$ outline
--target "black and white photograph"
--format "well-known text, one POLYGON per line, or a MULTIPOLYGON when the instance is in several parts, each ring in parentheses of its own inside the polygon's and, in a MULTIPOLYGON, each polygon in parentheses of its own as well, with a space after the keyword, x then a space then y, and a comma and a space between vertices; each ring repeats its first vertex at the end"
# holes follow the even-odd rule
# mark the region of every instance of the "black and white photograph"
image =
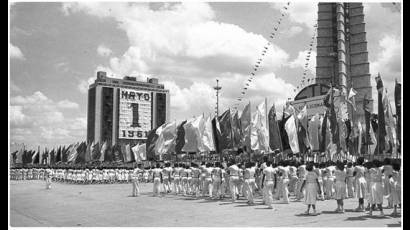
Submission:
POLYGON ((402 1, 320 1, 314 0, 268 1, 168 1, 8 1, 8 228, 32 227, 53 228, 105 227, 160 228, 182 227, 197 228, 352 228, 403 228, 402 186, 403 166, 402 154, 403 10, 402 1))

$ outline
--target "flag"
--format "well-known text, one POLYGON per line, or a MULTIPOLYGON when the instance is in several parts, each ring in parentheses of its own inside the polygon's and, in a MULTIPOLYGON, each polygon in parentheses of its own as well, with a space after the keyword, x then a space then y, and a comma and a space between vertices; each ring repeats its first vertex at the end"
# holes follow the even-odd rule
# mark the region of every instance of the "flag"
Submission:
POLYGON ((241 138, 242 134, 241 131, 241 127, 240 120, 238 114, 238 110, 237 112, 236 110, 231 119, 231 123, 233 139, 233 147, 235 148, 239 148, 241 144, 241 138))
POLYGON ((100 145, 98 142, 94 144, 93 142, 93 147, 91 149, 91 159, 92 161, 96 160, 100 160, 99 159, 101 155, 101 152, 100 145))
POLYGON ((17 154, 16 163, 18 164, 22 164, 23 162, 23 156, 24 152, 23 149, 20 149, 17 154))
POLYGON ((288 102, 287 101, 285 107, 283 111, 283 115, 282 119, 289 117, 292 115, 296 114, 294 113, 296 112, 294 107, 288 102))
POLYGON ((146 145, 146 155, 148 160, 152 160, 155 159, 155 144, 159 136, 158 137, 157 130, 162 128, 160 127, 162 126, 158 126, 158 127, 150 131, 147 136, 146 145))
POLYGON ((38 163, 38 159, 40 154, 38 151, 36 152, 32 155, 32 159, 31 163, 33 164, 38 163))
POLYGON ((173 152, 175 151, 175 143, 177 135, 177 128, 176 121, 173 122, 164 124, 162 128, 157 130, 157 132, 158 138, 156 144, 156 149, 155 151, 156 155, 161 155, 173 152), (158 133, 158 130, 162 131, 160 132, 162 133, 158 133))
POLYGON ((61 162, 61 156, 62 150, 60 145, 57 150, 56 156, 55 159, 56 162, 61 162))
POLYGON ((267 154, 269 151, 269 135, 266 124, 267 124, 266 118, 266 105, 265 101, 258 106, 252 120, 251 125, 251 149, 254 150, 258 150, 262 151, 267 154))
MULTIPOLYGON (((42 164, 43 162, 43 158, 44 150, 42 154, 40 151, 39 156, 39 162, 37 163, 42 164)), ((17 153, 16 155, 16 160, 17 158, 17 153)))
POLYGON ((117 143, 111 148, 112 150, 112 154, 114 163, 115 162, 124 162, 122 149, 124 146, 122 143, 121 145, 117 143))
POLYGON ((269 111, 268 117, 269 129, 269 143, 270 149, 275 150, 277 149, 278 150, 282 152, 283 150, 281 138, 278 123, 276 117, 276 113, 275 106, 274 103, 269 111))
POLYGON ((76 164, 81 163, 85 163, 85 156, 87 148, 87 146, 85 142, 81 142, 81 143, 77 148, 76 153, 77 151, 77 154, 74 161, 72 162, 76 164))
POLYGON ((308 140, 308 135, 307 131, 308 129, 307 124, 308 126, 307 111, 307 106, 305 105, 301 111, 298 114, 296 118, 296 125, 297 133, 299 148, 299 152, 302 153, 306 153, 307 151, 310 147, 309 138, 308 140))
POLYGON ((358 136, 358 143, 357 152, 359 155, 365 152, 362 152, 363 142, 363 128, 360 121, 359 120, 357 124, 358 136))
POLYGON ((326 111, 324 116, 321 122, 320 136, 319 141, 320 141, 319 145, 319 149, 322 153, 326 151, 326 148, 328 144, 327 141, 327 132, 328 126, 327 128, 328 118, 328 111, 326 111))
POLYGON ((91 159, 91 155, 94 143, 88 143, 85 154, 85 162, 87 162, 91 161, 92 157, 91 159))
POLYGON ((386 149, 385 143, 386 133, 386 126, 384 114, 383 99, 383 83, 379 73, 379 75, 374 79, 376 80, 378 95, 378 139, 377 141, 379 146, 377 152, 378 150, 378 154, 383 154, 383 153, 386 149))
POLYGON ((185 144, 185 135, 184 124, 188 121, 186 120, 182 122, 181 123, 181 124, 177 126, 177 133, 175 147, 175 152, 176 154, 180 154, 182 153, 182 149, 185 144))
POLYGON ((220 125, 217 117, 214 117, 211 122, 212 124, 212 130, 214 139, 214 143, 215 149, 217 153, 221 153, 222 149, 220 149, 220 143, 219 145, 221 133, 220 126, 220 125))
POLYGON ((308 124, 308 136, 310 145, 310 149, 313 151, 319 151, 319 143, 320 127, 320 123, 319 114, 315 114, 310 120, 308 124))
POLYGON ((328 118, 330 122, 330 128, 332 136, 332 142, 337 145, 338 150, 340 145, 339 137, 340 139, 339 132, 339 127, 337 121, 337 117, 334 106, 334 93, 333 86, 331 86, 328 93, 327 94, 324 99, 324 105, 328 108, 329 112, 329 116, 328 118))
POLYGON ((220 135, 218 139, 219 148, 221 151, 225 149, 232 149, 233 147, 232 128, 231 124, 231 120, 230 109, 227 109, 222 115, 218 117, 218 120, 220 128, 220 135))
POLYGON ((393 116, 391 105, 389 100, 387 90, 383 98, 383 104, 385 117, 386 125, 386 131, 387 135, 386 138, 388 141, 392 146, 392 154, 396 154, 397 139, 396 135, 395 120, 393 116))
POLYGON ((55 153, 56 153, 54 149, 50 152, 49 156, 50 154, 49 163, 51 165, 55 164, 55 153))
POLYGON ((132 162, 133 161, 131 151, 130 144, 126 144, 128 145, 125 145, 125 154, 124 161, 125 163, 130 162, 132 162))
POLYGON ((287 133, 289 140, 289 144, 291 149, 293 153, 299 153, 299 144, 297 131, 296 122, 294 115, 291 115, 287 120, 285 124, 285 129, 287 133))
POLYGON ((354 110, 355 112, 356 110, 355 96, 357 95, 357 91, 355 90, 353 89, 355 88, 351 88, 348 95, 348 99, 347 102, 351 104, 354 110))
POLYGON ((136 162, 140 162, 146 160, 147 160, 146 152, 147 148, 145 143, 140 145, 139 144, 133 147, 132 148, 133 154, 134 152, 134 157, 136 161, 136 162))
POLYGON ((184 139, 185 137, 185 142, 182 151, 187 152, 197 152, 198 150, 198 146, 201 144, 198 141, 200 137, 199 134, 199 129, 195 126, 199 124, 198 119, 202 119, 203 117, 202 115, 196 118, 193 118, 187 121, 183 126, 185 132, 184 139))
MULTIPOLYGON (((350 136, 351 138, 352 128, 351 122, 348 118, 344 123, 345 123, 346 132, 345 135, 345 139, 346 149, 349 149, 352 144, 351 140, 350 136)), ((352 151, 351 153, 353 153, 352 151)))
POLYGON ((102 146, 100 151, 100 155, 99 160, 100 162, 104 162, 105 160, 105 154, 107 150, 107 144, 108 146, 107 141, 105 141, 102 146))
POLYGON ((369 154, 373 155, 375 153, 377 145, 378 144, 377 141, 372 124, 370 124, 369 131, 370 142, 369 140, 370 153, 369 154))
POLYGON ((285 125, 287 121, 290 117, 284 118, 285 117, 284 112, 282 115, 282 119, 278 121, 279 128, 281 137, 282 145, 283 150, 289 150, 290 148, 289 142, 289 138, 286 131, 285 126, 285 125))
POLYGON ((367 99, 367 95, 365 95, 363 101, 363 106, 365 121, 365 135, 364 144, 366 145, 370 145, 372 144, 370 136, 370 121, 371 111, 370 104, 370 100, 367 99))
MULTIPOLYGON (((398 83, 396 78, 395 83, 395 88, 394 95, 396 111, 397 121, 397 136, 398 144, 400 147, 401 139, 401 83, 398 83)), ((400 149, 399 147, 398 149, 400 149)))
POLYGON ((250 101, 245 107, 242 112, 240 119, 242 137, 241 140, 242 145, 246 147, 248 151, 251 150, 251 112, 250 101))
POLYGON ((209 116, 207 120, 205 121, 203 125, 204 125, 203 129, 199 129, 202 130, 201 137, 202 142, 201 149, 198 149, 202 152, 206 152, 215 151, 214 137, 213 134, 211 117, 209 116))

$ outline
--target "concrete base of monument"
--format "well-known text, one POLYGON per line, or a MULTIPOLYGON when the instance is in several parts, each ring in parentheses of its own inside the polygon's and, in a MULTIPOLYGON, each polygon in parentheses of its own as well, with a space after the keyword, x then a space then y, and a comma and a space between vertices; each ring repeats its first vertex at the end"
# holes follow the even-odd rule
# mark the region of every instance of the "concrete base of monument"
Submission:
MULTIPOLYGON (((317 201, 317 215, 305 215, 306 207, 302 202, 294 202, 292 196, 289 205, 276 200, 272 210, 261 204, 261 197, 256 197, 255 205, 250 205, 242 198, 234 203, 227 198, 223 200, 215 199, 196 199, 191 197, 171 195, 169 194, 164 197, 152 197, 152 183, 141 185, 141 196, 132 198, 132 184, 84 185, 53 183, 50 190, 45 190, 45 181, 10 181, 10 226, 15 227, 85 227, 224 227, 345 227, 401 227, 401 216, 389 216, 393 209, 384 209, 385 216, 379 216, 379 211, 374 211, 371 217, 365 212, 355 212, 354 210, 357 206, 357 199, 347 199, 344 203, 345 213, 335 213, 336 200, 317 201)), ((387 206, 386 199, 383 206, 387 206)))

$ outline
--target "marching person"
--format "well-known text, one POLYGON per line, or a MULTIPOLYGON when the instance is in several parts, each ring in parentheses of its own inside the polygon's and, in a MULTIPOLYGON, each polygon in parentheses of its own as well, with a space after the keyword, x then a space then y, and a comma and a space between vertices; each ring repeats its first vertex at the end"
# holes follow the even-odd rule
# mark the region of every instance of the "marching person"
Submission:
POLYGON ((211 197, 212 199, 212 166, 210 162, 206 163, 206 167, 204 171, 205 171, 204 180, 204 186, 202 192, 202 196, 205 197, 207 192, 210 199, 211 197))
POLYGON ((139 163, 138 166, 133 170, 132 177, 132 196, 134 197, 138 197, 140 195, 139 190, 140 192, 139 185, 139 180, 138 182, 139 175, 141 172, 142 171, 140 167, 142 166, 139 163))
POLYGON ((198 168, 198 165, 193 163, 191 163, 192 167, 192 194, 196 196, 194 197, 199 197, 200 187, 200 179, 199 179, 201 172, 198 168))
POLYGON ((221 185, 222 183, 222 171, 220 162, 215 162, 214 164, 214 168, 213 168, 211 173, 212 181, 213 192, 211 193, 215 196, 212 197, 215 199, 221 199, 222 195, 221 185))
POLYGON ((337 212, 344 213, 343 202, 343 200, 346 196, 346 187, 347 175, 344 169, 344 164, 341 162, 337 162, 335 174, 335 196, 337 203, 337 209, 334 211, 337 212))
POLYGON ((318 189, 320 194, 320 187, 317 174, 313 171, 313 164, 309 163, 306 166, 307 173, 306 173, 299 191, 301 193, 303 192, 303 188, 306 186, 305 190, 305 194, 304 199, 305 197, 305 203, 307 206, 307 210, 305 214, 309 215, 310 208, 311 206, 313 210, 313 214, 316 214, 316 200, 318 191, 318 189))
POLYGON ((370 217, 372 214, 373 209, 374 211, 376 204, 378 208, 379 208, 381 217, 382 216, 384 216, 382 204, 383 204, 383 192, 382 177, 382 173, 380 168, 381 166, 381 162, 377 160, 373 160, 371 167, 369 171, 370 175, 370 202, 371 206, 369 212, 370 217))
POLYGON ((347 178, 347 185, 346 183, 347 189, 347 193, 349 198, 353 198, 354 196, 354 179, 353 172, 354 170, 352 162, 348 162, 346 170, 347 178))
POLYGON ((171 191, 171 177, 172 169, 169 162, 168 161, 165 165, 164 169, 162 170, 163 176, 163 185, 164 193, 170 193, 171 191))
POLYGON ((154 180, 153 187, 153 196, 160 196, 161 184, 163 182, 162 171, 160 167, 160 163, 157 163, 155 168, 152 171, 153 175, 153 182, 154 180))
POLYGON ((365 173, 365 169, 363 165, 364 161, 364 157, 359 157, 356 162, 356 166, 354 167, 353 174, 355 177, 355 188, 356 198, 358 198, 358 207, 354 210, 358 212, 362 212, 365 210, 364 205, 364 198, 366 197, 367 191, 367 184, 364 173, 365 173))
POLYGON ((271 161, 267 161, 266 164, 267 167, 263 170, 263 172, 262 185, 265 190, 265 193, 267 196, 265 201, 268 206, 269 209, 273 209, 272 205, 273 201, 273 192, 276 187, 276 181, 275 172, 273 168, 272 169, 272 165, 271 161))
POLYGON ((231 194, 232 202, 235 202, 237 198, 238 188, 240 183, 239 178, 239 169, 236 163, 235 159, 232 159, 231 164, 228 168, 229 178, 229 186, 231 194))
POLYGON ((392 197, 393 209, 394 209, 391 215, 393 216, 397 216, 398 215, 397 208, 400 204, 401 206, 401 180, 400 165, 400 161, 398 160, 394 160, 396 161, 392 163, 393 171, 391 177, 389 178, 390 180, 390 189, 391 189, 390 193, 392 197))
POLYGON ((289 193, 288 189, 289 179, 289 169, 285 162, 285 165, 279 167, 279 172, 281 176, 281 183, 282 187, 281 187, 283 203, 289 204, 289 193))
POLYGON ((246 198, 248 201, 246 202, 250 205, 254 205, 254 192, 257 186, 256 187, 255 176, 255 172, 254 163, 248 162, 246 164, 245 162, 244 180, 246 192, 246 198))
POLYGON ((46 170, 45 171, 46 188, 47 189, 51 189, 51 183, 52 183, 51 179, 52 175, 52 171, 49 166, 48 166, 46 170))
POLYGON ((177 194, 181 193, 181 179, 180 174, 181 168, 178 166, 181 166, 177 163, 175 163, 174 166, 173 173, 174 183, 174 187, 175 195, 179 195, 177 194))

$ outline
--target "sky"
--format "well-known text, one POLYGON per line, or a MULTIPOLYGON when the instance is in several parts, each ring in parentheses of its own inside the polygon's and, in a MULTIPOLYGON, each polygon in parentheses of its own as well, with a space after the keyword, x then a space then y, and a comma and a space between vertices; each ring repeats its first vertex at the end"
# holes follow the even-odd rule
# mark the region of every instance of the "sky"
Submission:
MULTIPOLYGON (((317 19, 317 2, 291 2, 273 40, 269 36, 281 15, 286 2, 230 2, 136 3, 120 2, 116 3, 98 2, 18 2, 10 4, 9 45, 10 144, 15 145, 23 143, 30 149, 39 145, 53 147, 85 140, 86 134, 87 96, 88 85, 94 81, 98 70, 106 71, 108 76, 119 78, 129 75, 145 81, 147 77, 156 77, 171 92, 171 120, 181 121, 202 114, 214 114, 216 98, 214 87, 218 78, 222 89, 220 93, 220 112, 233 107, 264 47, 270 41, 269 47, 262 64, 238 107, 240 111, 249 100, 254 108, 267 97, 269 105, 274 103, 280 112, 286 100, 295 96, 295 91, 301 82, 307 53, 317 19)), ((400 5, 390 3, 364 3, 371 78, 372 86, 375 90, 374 77, 380 72, 393 106, 394 79, 401 81, 402 31, 400 5)), ((314 77, 316 60, 311 58, 307 69, 308 78, 314 77)), ((317 54, 313 48, 312 58, 317 54)), ((377 91, 373 90, 373 100, 377 91)))

